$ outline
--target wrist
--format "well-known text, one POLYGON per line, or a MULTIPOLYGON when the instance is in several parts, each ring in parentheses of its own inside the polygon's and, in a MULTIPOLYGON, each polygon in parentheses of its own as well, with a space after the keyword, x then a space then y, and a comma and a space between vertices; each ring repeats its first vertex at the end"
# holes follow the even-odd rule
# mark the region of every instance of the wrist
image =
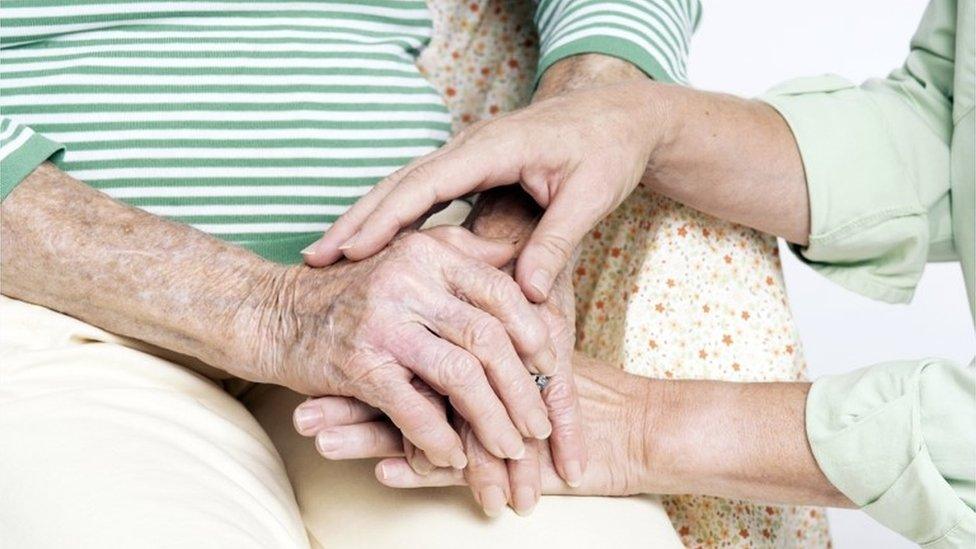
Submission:
POLYGON ((553 64, 543 75, 533 97, 532 102, 540 101, 560 94, 587 87, 610 85, 632 80, 641 81, 648 80, 647 76, 637 67, 629 62, 618 58, 602 54, 591 53, 567 57, 553 64))
POLYGON ((642 492, 659 494, 692 493, 696 475, 707 474, 697 469, 697 463, 709 461, 702 453, 708 451, 708 444, 702 444, 700 426, 703 407, 708 403, 694 402, 688 393, 695 381, 646 379, 646 385, 637 406, 643 412, 645 420, 641 423, 643 458, 642 492))
POLYGON ((293 267, 274 263, 252 255, 244 261, 240 256, 230 268, 220 271, 219 280, 215 281, 205 299, 201 300, 206 306, 209 330, 200 338, 206 349, 199 359, 243 379, 259 382, 272 383, 277 381, 271 374, 274 370, 268 367, 271 356, 268 340, 272 337, 281 335, 281 311, 273 310, 281 305, 284 283, 293 267))

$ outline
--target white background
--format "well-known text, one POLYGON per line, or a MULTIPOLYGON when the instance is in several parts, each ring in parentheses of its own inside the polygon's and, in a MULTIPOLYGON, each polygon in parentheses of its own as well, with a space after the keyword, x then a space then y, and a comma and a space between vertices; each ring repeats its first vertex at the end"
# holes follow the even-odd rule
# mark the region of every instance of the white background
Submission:
MULTIPOLYGON (((814 2, 759 0, 703 0, 704 16, 693 43, 690 67, 691 82, 697 87, 754 96, 780 81, 796 76, 836 73, 857 82, 873 76, 884 76, 905 58, 909 41, 927 2, 922 0, 821 0, 814 2)), ((812 377, 839 372, 885 360, 940 355, 968 364, 976 347, 959 264, 929 264, 911 306, 893 306, 871 301, 832 285, 794 259, 782 247, 788 291, 812 377)), ((829 512, 835 548, 844 549, 883 547, 897 549, 915 546, 857 511, 833 510, 829 512)))

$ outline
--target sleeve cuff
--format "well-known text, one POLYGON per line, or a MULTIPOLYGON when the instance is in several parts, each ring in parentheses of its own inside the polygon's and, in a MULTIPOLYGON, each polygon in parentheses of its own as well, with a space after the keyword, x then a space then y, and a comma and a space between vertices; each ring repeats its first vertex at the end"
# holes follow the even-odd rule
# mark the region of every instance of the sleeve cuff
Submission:
POLYGON ((541 0, 535 18, 539 30, 541 55, 536 77, 536 83, 550 66, 563 58, 588 53, 598 53, 618 58, 632 63, 653 79, 664 82, 683 83, 687 82, 686 65, 690 38, 700 19, 701 12, 698 0, 683 3, 660 0, 648 2, 625 0, 602 2, 583 0, 541 0))
POLYGON ((932 174, 915 173, 922 164, 931 171, 941 168, 916 159, 935 159, 948 169, 948 153, 939 149, 938 139, 922 139, 912 143, 895 136, 932 133, 895 94, 877 90, 869 92, 839 77, 829 75, 791 81, 772 90, 761 99, 776 109, 789 125, 798 146, 806 175, 810 206, 811 229, 808 247, 792 247, 800 259, 841 286, 874 299, 897 303, 910 301, 928 258, 929 248, 929 211, 918 197, 919 179, 932 174))
POLYGON ((683 83, 670 71, 664 68, 657 59, 641 47, 627 40, 608 36, 593 36, 568 43, 546 53, 540 58, 536 75, 535 85, 537 86, 545 71, 560 60, 577 55, 594 53, 614 57, 633 64, 648 76, 656 81, 668 83, 683 83))
POLYGON ((847 374, 821 378, 811 386, 806 405, 806 426, 809 443, 819 467, 834 486, 875 519, 917 543, 928 543, 972 529, 976 522, 976 514, 963 500, 959 491, 946 476, 939 466, 951 463, 950 470, 967 470, 976 461, 973 438, 967 425, 975 413, 971 398, 972 372, 946 361, 927 360, 882 364, 847 374), (955 421, 939 420, 939 409, 951 411, 955 421), (925 396, 933 394, 949 402, 934 402, 925 396))
POLYGON ((28 175, 42 163, 63 153, 64 147, 56 142, 52 141, 28 128, 22 127, 21 132, 29 132, 22 142, 18 143, 16 138, 0 147, 0 154, 5 154, 0 161, 0 200, 5 199, 16 186, 28 175), (7 151, 8 146, 12 149, 7 151))

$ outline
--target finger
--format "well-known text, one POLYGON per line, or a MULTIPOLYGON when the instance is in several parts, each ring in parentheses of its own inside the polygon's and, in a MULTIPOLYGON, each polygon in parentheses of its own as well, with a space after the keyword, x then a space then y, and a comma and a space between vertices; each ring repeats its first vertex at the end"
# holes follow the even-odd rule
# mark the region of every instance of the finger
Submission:
POLYGON ((410 163, 394 172, 376 185, 360 198, 328 228, 320 239, 306 248, 302 252, 306 264, 315 267, 322 267, 333 263, 343 256, 341 246, 358 231, 367 217, 398 184, 401 179, 415 166, 443 153, 441 149, 415 159, 410 163))
MULTIPOLYGON (((469 418, 478 435, 493 454, 499 457, 520 457, 524 451, 522 437, 491 385, 481 364, 476 358, 463 349, 435 336, 421 326, 417 324, 413 330, 404 330, 401 336, 390 343, 390 348, 399 362, 411 370, 440 393, 448 396, 452 405, 462 417, 469 418)), ((466 305, 457 300, 458 305, 466 305)))
POLYGON ((354 260, 371 256, 381 249, 404 227, 409 225, 435 204, 448 201, 475 191, 480 191, 499 185, 518 182, 519 164, 515 156, 507 151, 509 144, 504 141, 496 140, 490 143, 462 144, 442 154, 419 163, 405 173, 396 188, 386 195, 361 224, 361 228, 354 238, 343 244, 345 257, 354 260))
POLYGON ((508 470, 505 461, 490 454, 481 444, 471 428, 463 422, 459 427, 468 460, 468 465, 464 470, 464 476, 476 500, 481 506, 487 516, 494 517, 499 515, 510 499, 508 470))
POLYGON ((496 333, 493 328, 484 336, 496 336, 483 342, 495 346, 515 347, 518 355, 525 358, 524 366, 533 372, 551 375, 556 371, 556 355, 546 323, 510 276, 484 263, 466 258, 462 263, 445 265, 445 276, 453 291, 500 322, 504 333, 496 333))
MULTIPOLYGON (((517 513, 522 516, 528 516, 536 506, 541 496, 541 470, 538 449, 539 441, 529 440, 526 443, 526 452, 524 458, 517 460, 509 460, 507 464, 512 506, 517 513)), ((469 464, 471 460, 471 455, 469 451, 469 464)))
MULTIPOLYGON (((526 437, 545 438, 552 432, 546 409, 536 385, 512 346, 504 328, 496 318, 457 299, 445 302, 437 316, 427 327, 443 338, 461 348, 466 349, 479 361, 494 391, 500 399, 519 432, 526 437)), ((484 437, 486 425, 485 418, 465 413, 459 402, 456 407, 463 417, 469 420, 488 449, 494 452, 491 445, 492 439, 484 437)), ((522 455, 496 454, 500 457, 518 458, 522 455)), ((468 372, 464 376, 475 374, 468 372)), ((456 383, 463 382, 459 378, 456 383)))
POLYGON ((450 143, 437 150, 415 159, 380 182, 362 197, 331 226, 327 229, 322 238, 302 251, 306 263, 315 267, 325 266, 334 262, 343 256, 344 245, 358 232, 367 218, 386 196, 399 185, 404 176, 417 166, 447 153, 453 147, 450 143))
POLYGON ((377 365, 374 357, 357 358, 363 363, 353 365, 353 371, 366 372, 350 383, 350 390, 355 392, 354 396, 382 410, 412 443, 425 451, 428 458, 437 466, 462 468, 467 464, 460 439, 440 410, 410 384, 411 372, 387 358, 388 363, 377 365))
POLYGON ((530 236, 516 263, 515 277, 525 295, 534 302, 539 303, 546 301, 556 276, 563 271, 572 258, 575 249, 585 235, 609 212, 603 210, 601 203, 587 197, 575 196, 568 191, 574 187, 567 183, 562 191, 554 196, 551 203, 544 213, 537 226, 530 236))
POLYGON ((445 225, 427 229, 425 233, 449 244, 468 257, 496 268, 500 268, 507 264, 515 257, 516 249, 515 244, 507 241, 493 240, 476 235, 465 227, 445 225))
POLYGON ((446 468, 439 468, 426 475, 421 475, 412 470, 408 463, 402 458, 391 458, 380 461, 374 469, 377 480, 387 486, 394 488, 413 488, 459 486, 465 485, 464 476, 461 470, 446 468))
POLYGON ((553 463, 557 472, 568 485, 575 488, 581 484, 587 461, 587 457, 582 428, 582 420, 575 387, 571 375, 558 375, 552 377, 543 391, 543 397, 548 407, 550 420, 553 426, 552 435, 549 440, 553 463))
POLYGON ((323 428, 367 422, 379 417, 383 414, 377 409, 351 397, 328 396, 307 400, 297 407, 293 415, 293 420, 296 430, 304 436, 312 436, 323 428))
MULTIPOLYGON (((405 458, 413 470, 419 474, 424 475, 428 474, 436 468, 425 455, 424 451, 413 445, 406 437, 402 437, 405 458)), ((410 383, 433 404, 439 409, 444 417, 447 417, 447 411, 445 405, 444 398, 433 389, 425 382, 415 377, 410 383)))
POLYGON ((321 455, 332 460, 379 458, 399 456, 403 456, 402 436, 400 432, 386 421, 375 421, 327 428, 318 432, 315 438, 315 445, 321 455))
POLYGON ((403 437, 404 456, 411 468, 417 473, 421 475, 426 475, 432 472, 436 467, 432 464, 423 451, 417 448, 407 439, 403 437))
POLYGON ((377 206, 384 196, 392 190, 393 186, 383 181, 360 198, 327 229, 321 238, 301 251, 304 260, 307 265, 314 267, 322 267, 330 265, 344 256, 340 246, 359 230, 362 223, 373 209, 377 206))

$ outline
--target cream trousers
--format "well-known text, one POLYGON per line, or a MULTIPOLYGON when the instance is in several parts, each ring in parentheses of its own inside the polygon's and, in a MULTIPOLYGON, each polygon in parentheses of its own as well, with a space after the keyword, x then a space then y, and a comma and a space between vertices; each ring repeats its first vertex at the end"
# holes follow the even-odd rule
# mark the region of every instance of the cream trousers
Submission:
POLYGON ((522 519, 510 511, 493 520, 484 518, 465 489, 397 491, 380 486, 373 477, 371 462, 330 462, 317 455, 311 440, 296 435, 290 414, 302 397, 278 386, 260 385, 234 392, 234 383, 191 361, 112 334, 46 308, 0 296, 0 546, 14 548, 172 548, 176 547, 277 548, 332 547, 404 548, 557 547, 564 549, 600 547, 667 547, 680 545, 658 498, 544 497, 531 517, 522 519))

